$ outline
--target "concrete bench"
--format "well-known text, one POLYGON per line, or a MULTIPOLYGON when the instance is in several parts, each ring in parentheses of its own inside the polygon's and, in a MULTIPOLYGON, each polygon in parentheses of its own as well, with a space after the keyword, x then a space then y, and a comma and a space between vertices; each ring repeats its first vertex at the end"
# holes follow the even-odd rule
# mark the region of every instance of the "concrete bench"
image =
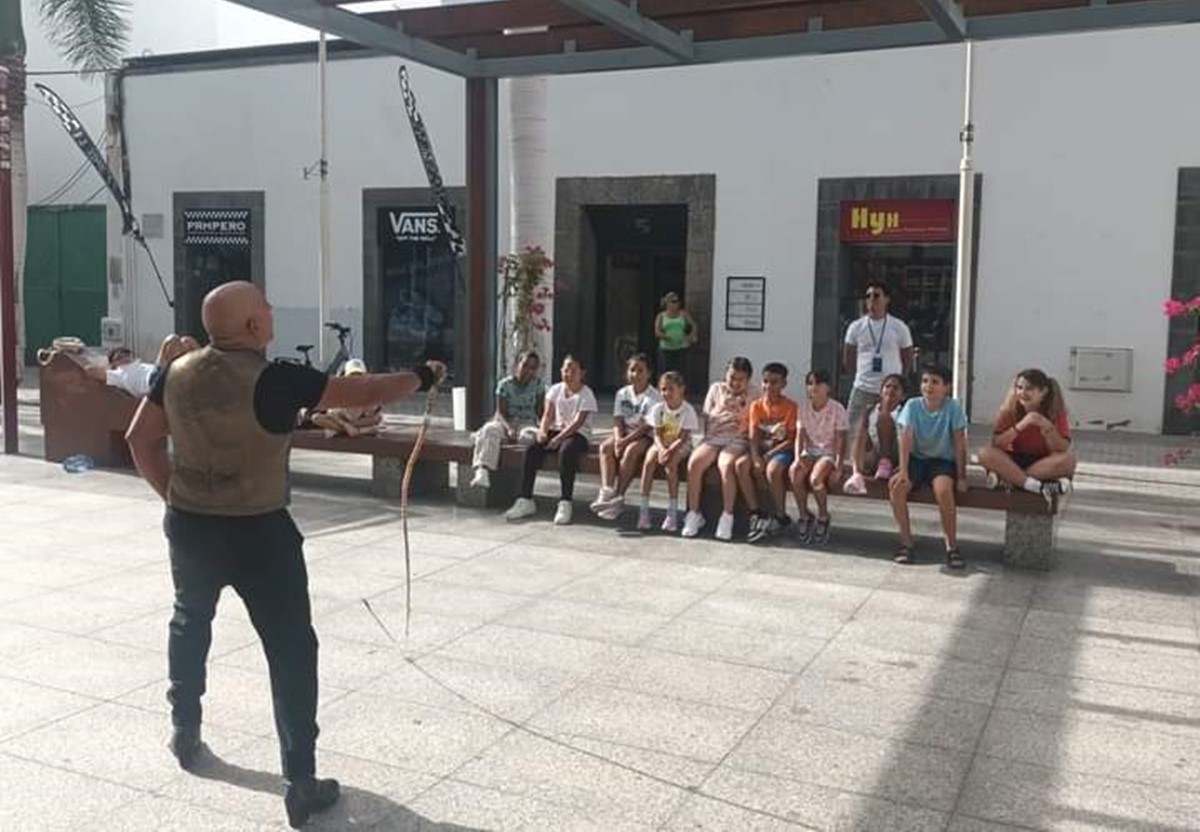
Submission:
MULTIPOLYGON (((473 445, 470 432, 431 427, 421 461, 447 464, 417 467, 412 484, 412 494, 443 492, 449 488, 449 464, 458 465, 456 499, 459 504, 482 508, 506 508, 518 495, 525 450, 519 446, 504 446, 499 469, 491 475, 491 488, 484 490, 469 487, 473 445)), ((1056 542, 1056 519, 1061 503, 1057 497, 1048 502, 1040 495, 1019 491, 987 490, 982 476, 972 477, 968 493, 957 495, 958 508, 1005 512, 1004 560, 1008 565, 1045 570, 1052 567, 1056 542)), ((373 462, 372 490, 377 496, 398 498, 401 476, 417 435, 417 426, 393 426, 375 436, 325 438, 321 431, 296 431, 293 448, 372 455, 373 462)), ((702 508, 711 531, 722 509, 718 476, 714 465, 705 478, 702 508)), ((839 487, 830 493, 860 500, 888 501, 887 483, 869 479, 865 495, 845 496, 839 487)), ((599 450, 594 446, 581 462, 580 473, 599 474, 599 450)), ((935 505, 931 489, 923 488, 910 494, 910 503, 935 505)), ((734 534, 744 534, 747 527, 747 513, 739 496, 734 534)), ((546 457, 542 470, 557 470, 557 456, 546 457)))

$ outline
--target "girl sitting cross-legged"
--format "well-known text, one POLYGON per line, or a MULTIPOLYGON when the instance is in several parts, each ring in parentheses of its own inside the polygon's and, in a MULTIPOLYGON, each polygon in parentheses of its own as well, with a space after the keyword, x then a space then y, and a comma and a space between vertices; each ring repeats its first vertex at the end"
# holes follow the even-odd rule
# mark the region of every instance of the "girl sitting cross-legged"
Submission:
POLYGON ((890 480, 898 454, 896 419, 905 400, 905 380, 900 374, 892 374, 885 377, 881 384, 878 404, 869 408, 860 424, 851 426, 851 434, 855 437, 851 452, 852 474, 843 487, 844 493, 857 495, 866 494, 865 476, 872 475, 879 480, 890 480))
POLYGON ((1049 500, 1053 495, 1069 493, 1076 466, 1076 455, 1070 450, 1071 431, 1062 390, 1057 382, 1040 370, 1031 368, 1018 373, 997 417, 991 444, 980 451, 979 462, 988 472, 988 485, 995 488, 1002 482, 1014 487, 1045 495, 1049 500))

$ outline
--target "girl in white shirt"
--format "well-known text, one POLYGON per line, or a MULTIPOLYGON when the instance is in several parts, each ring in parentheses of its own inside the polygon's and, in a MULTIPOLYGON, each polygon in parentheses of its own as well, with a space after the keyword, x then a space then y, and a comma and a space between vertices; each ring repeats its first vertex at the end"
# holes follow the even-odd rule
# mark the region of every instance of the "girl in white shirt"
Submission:
POLYGON ((699 420, 693 406, 685 400, 685 380, 678 371, 670 371, 663 374, 659 382, 660 401, 653 406, 648 417, 654 443, 646 455, 642 473, 641 503, 637 525, 638 531, 650 530, 649 499, 656 473, 661 468, 666 470, 668 483, 669 507, 661 527, 664 532, 674 533, 678 528, 680 470, 691 449, 693 434, 699 430, 699 420))
POLYGON ((593 418, 598 408, 594 393, 584 382, 585 371, 577 359, 567 354, 561 368, 561 382, 551 386, 546 394, 544 411, 535 444, 526 450, 521 495, 506 513, 507 520, 520 520, 536 514, 533 492, 537 474, 547 454, 559 454, 561 494, 554 519, 555 525, 566 525, 571 522, 574 484, 580 459, 588 452, 593 418))
POLYGON ((649 384, 650 378, 649 358, 644 354, 639 352, 627 360, 627 384, 616 393, 613 410, 613 434, 600 445, 601 488, 598 498, 591 505, 591 510, 603 519, 616 520, 624 506, 624 494, 641 467, 647 451, 653 442, 648 416, 652 407, 662 400, 657 390, 649 384))

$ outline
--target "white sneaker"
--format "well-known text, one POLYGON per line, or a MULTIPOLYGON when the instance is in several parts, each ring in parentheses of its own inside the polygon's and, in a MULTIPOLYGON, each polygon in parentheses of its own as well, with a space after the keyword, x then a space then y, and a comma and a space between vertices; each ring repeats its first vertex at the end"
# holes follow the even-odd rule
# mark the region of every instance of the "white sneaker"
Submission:
POLYGON ((705 524, 704 516, 700 512, 690 511, 686 515, 681 536, 687 538, 693 538, 697 536, 705 524))
POLYGON ((558 502, 556 512, 553 520, 554 524, 559 526, 571 524, 573 515, 573 506, 572 501, 562 500, 558 502))
POLYGON ((517 499, 505 514, 506 521, 514 521, 524 519, 535 515, 537 511, 536 503, 530 498, 522 498, 517 499))
POLYGON ((733 533, 734 515, 725 511, 721 516, 718 522, 715 534, 716 538, 723 541, 728 541, 732 540, 733 533))
POLYGON ((608 521, 615 521, 619 519, 625 508, 623 500, 617 503, 612 504, 596 512, 597 516, 601 519, 608 521))
POLYGON ((596 499, 588 506, 592 511, 598 513, 603 510, 610 507, 613 500, 616 495, 615 489, 608 487, 602 487, 596 499))
POLYGON ((474 469, 474 475, 470 483, 471 488, 486 489, 490 488, 490 472, 486 467, 481 466, 474 469))

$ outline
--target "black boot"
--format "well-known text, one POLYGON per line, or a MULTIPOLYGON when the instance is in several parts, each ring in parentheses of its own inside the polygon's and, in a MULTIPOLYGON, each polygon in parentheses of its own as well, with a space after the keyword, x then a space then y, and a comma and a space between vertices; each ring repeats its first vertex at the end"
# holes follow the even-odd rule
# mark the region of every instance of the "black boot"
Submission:
POLYGON ((289 783, 285 797, 285 806, 290 826, 297 829, 304 825, 312 814, 323 811, 336 803, 340 795, 340 788, 336 779, 319 779, 309 777, 295 780, 289 783))
POLYGON ((189 771, 194 764, 202 745, 200 725, 190 725, 188 726, 175 726, 169 745, 169 749, 176 758, 181 768, 189 771))

